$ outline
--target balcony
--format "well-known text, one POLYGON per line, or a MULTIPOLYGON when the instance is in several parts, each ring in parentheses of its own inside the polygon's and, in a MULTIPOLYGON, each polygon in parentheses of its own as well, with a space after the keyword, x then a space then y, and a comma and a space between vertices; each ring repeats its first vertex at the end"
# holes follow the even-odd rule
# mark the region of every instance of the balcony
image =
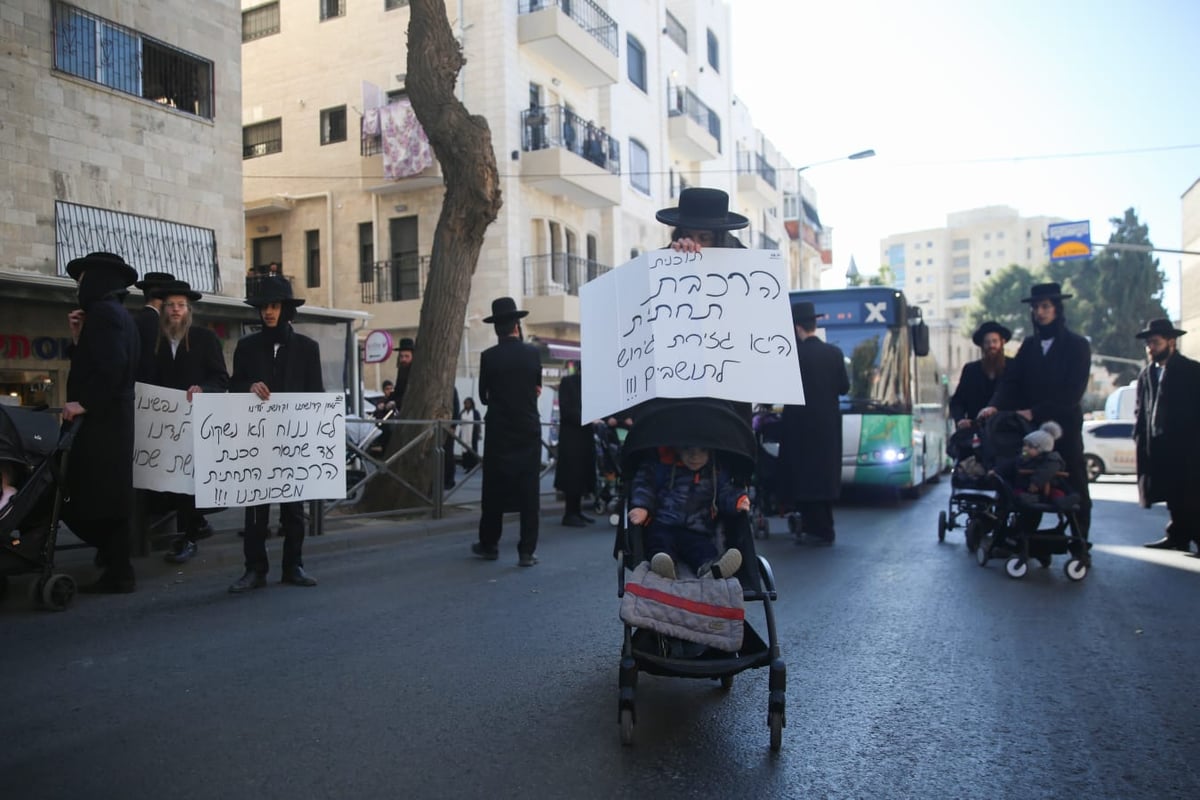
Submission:
POLYGON ((759 249, 766 250, 779 250, 779 241, 761 232, 757 234, 757 241, 755 246, 759 249))
POLYGON ((590 0, 519 0, 518 42, 556 68, 555 69, 585 87, 592 88, 615 84, 620 76, 617 24, 600 7, 590 0))
POLYGON ((668 84, 668 131, 671 146, 687 159, 693 161, 705 161, 717 158, 721 152, 721 125, 719 116, 688 88, 668 84))
POLYGON ((591 121, 587 121, 562 106, 528 108, 521 113, 522 139, 521 176, 525 183, 583 208, 604 208, 618 205, 621 199, 619 143, 591 121))
POLYGON ((420 256, 413 254, 391 260, 361 264, 360 269, 361 299, 364 304, 386 303, 420 299, 426 284, 431 256, 420 256))
POLYGON ((781 195, 777 188, 778 182, 776 171, 767 161, 761 153, 739 149, 737 161, 738 167, 738 192, 741 199, 763 208, 777 207, 781 202, 781 195))
POLYGON ((573 254, 556 253, 530 256, 523 258, 524 282, 524 294, 521 306, 530 311, 531 322, 542 324, 559 324, 580 325, 580 311, 578 293, 581 285, 609 271, 610 267, 573 254))
POLYGON ((383 150, 383 134, 379 132, 369 133, 366 128, 366 117, 360 123, 360 152, 362 156, 359 166, 360 187, 365 191, 380 195, 387 195, 415 191, 442 186, 444 182, 440 163, 434 158, 431 164, 419 172, 402 178, 390 179, 384 177, 385 173, 383 150))

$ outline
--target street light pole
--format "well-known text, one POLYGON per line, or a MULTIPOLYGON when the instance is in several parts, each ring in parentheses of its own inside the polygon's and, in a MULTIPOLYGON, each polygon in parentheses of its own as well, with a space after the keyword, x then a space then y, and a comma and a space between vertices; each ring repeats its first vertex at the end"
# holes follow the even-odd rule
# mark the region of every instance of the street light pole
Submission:
POLYGON ((848 155, 819 161, 796 168, 797 173, 802 172, 812 167, 836 162, 844 160, 859 160, 876 156, 874 149, 867 149, 848 155))

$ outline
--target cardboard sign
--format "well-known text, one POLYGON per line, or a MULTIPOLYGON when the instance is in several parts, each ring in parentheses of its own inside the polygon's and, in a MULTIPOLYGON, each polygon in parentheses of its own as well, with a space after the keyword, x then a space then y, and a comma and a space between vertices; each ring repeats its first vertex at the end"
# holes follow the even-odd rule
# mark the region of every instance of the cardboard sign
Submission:
POLYGON ((583 285, 580 290, 583 375, 583 419, 598 419, 652 398, 710 397, 756 403, 803 404, 804 399, 787 287, 786 263, 779 251, 710 248, 692 255, 665 249, 649 252, 583 285))
POLYGON ((194 494, 193 467, 192 408, 184 391, 165 388, 139 382, 135 384, 135 419, 133 465, 133 486, 138 489, 185 494, 194 494))
POLYGON ((271 503, 344 498, 346 489, 344 397, 336 393, 276 393, 266 402, 251 394, 195 394, 193 408, 195 496, 199 507, 230 507, 260 505, 271 503))

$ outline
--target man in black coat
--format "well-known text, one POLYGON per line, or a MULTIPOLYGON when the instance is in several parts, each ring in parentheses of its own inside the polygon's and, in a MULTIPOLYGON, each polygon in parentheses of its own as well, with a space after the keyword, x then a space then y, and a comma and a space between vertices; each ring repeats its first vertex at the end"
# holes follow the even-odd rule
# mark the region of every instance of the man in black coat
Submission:
POLYGON ((98 548, 98 561, 105 569, 97 581, 79 588, 86 593, 127 593, 135 590, 135 576, 131 561, 129 520, 133 504, 132 467, 134 432, 134 383, 140 355, 139 334, 131 316, 122 303, 128 288, 137 278, 136 271, 116 254, 96 252, 68 263, 67 273, 78 282, 80 308, 69 313, 68 320, 73 342, 62 419, 75 423, 75 438, 68 457, 62 516, 76 536, 98 548))
POLYGON ((1054 448, 1062 456, 1069 474, 1068 483, 1081 500, 1081 508, 1076 514, 1080 529, 1077 534, 1086 539, 1090 528, 1091 505, 1082 444, 1082 398, 1087 386, 1091 368, 1090 346, 1087 339, 1067 329, 1062 301, 1074 296, 1063 294, 1057 282, 1033 285, 1030 296, 1021 300, 1030 304, 1034 335, 1024 339, 1015 357, 1009 361, 990 402, 978 415, 985 419, 1000 410, 1014 410, 1036 428, 1053 419, 1063 431, 1054 448))
POLYGON ((519 566, 532 566, 537 563, 538 524, 542 441, 538 398, 541 392, 541 363, 537 348, 522 341, 519 320, 529 313, 517 310, 513 298, 503 297, 492 301, 492 314, 482 321, 493 325, 500 342, 481 354, 479 377, 480 401, 489 407, 485 416, 487 446, 483 461, 482 507, 478 542, 472 545, 472 553, 487 560, 496 560, 502 531, 502 515, 507 510, 520 511, 519 566))
POLYGON ((816 322, 819 317, 812 302, 797 302, 792 309, 805 405, 785 405, 781 421, 780 462, 780 484, 782 497, 791 499, 801 519, 796 541, 820 545, 831 545, 835 538, 832 504, 840 492, 842 465, 842 418, 838 399, 850 389, 843 352, 836 346, 823 341, 816 335, 816 322))
MULTIPOLYGON (((251 392, 264 401, 269 400, 273 392, 324 393, 319 347, 317 342, 293 330, 291 323, 298 307, 306 301, 294 299, 290 282, 279 276, 266 276, 258 283, 256 294, 244 302, 258 309, 263 324, 261 330, 239 339, 235 350, 230 388, 231 392, 251 392)), ((264 587, 269 566, 266 549, 266 540, 270 505, 266 504, 247 508, 243 545, 246 572, 228 588, 231 593, 241 593, 264 587)), ((302 501, 280 503, 280 532, 284 539, 281 582, 299 586, 315 586, 317 582, 302 567, 302 545, 305 533, 302 501)))
POLYGON ((565 504, 562 525, 570 527, 585 527, 595 521, 582 513, 582 497, 595 492, 596 480, 595 449, 592 424, 583 424, 582 415, 581 365, 560 381, 558 393, 559 417, 559 433, 554 487, 564 494, 565 504))
POLYGON ((981 359, 963 364, 958 384, 949 404, 951 416, 959 430, 970 428, 979 412, 988 405, 995 392, 997 383, 1004 371, 1008 361, 1003 347, 1011 338, 1011 331, 1001 324, 990 320, 981 324, 972 337, 972 342, 981 349, 981 359))
POLYGON ((1200 364, 1178 353, 1176 339, 1187 332, 1176 328, 1166 319, 1155 319, 1136 337, 1144 340, 1151 362, 1138 376, 1134 436, 1137 446, 1137 470, 1141 505, 1148 508, 1155 502, 1166 502, 1170 517, 1164 538, 1144 545, 1151 548, 1189 551, 1192 540, 1200 547, 1200 447, 1200 364))
POLYGON ((174 276, 168 272, 146 272, 142 279, 134 283, 135 287, 142 291, 144 296, 144 306, 132 315, 139 334, 141 354, 136 375, 137 382, 149 382, 154 370, 153 350, 155 342, 159 336, 163 299, 155 294, 155 288, 175 281, 174 276))
MULTIPOLYGON (((198 302, 202 296, 183 281, 172 281, 157 286, 150 291, 161 301, 162 320, 158 337, 151 344, 152 373, 148 382, 158 386, 186 391, 189 404, 195 394, 203 392, 226 392, 229 380, 221 343, 214 332, 207 328, 193 325, 191 303, 198 302)), ((185 563, 195 556, 205 524, 203 516, 197 512, 194 494, 170 494, 170 498, 176 513, 177 531, 182 534, 172 545, 165 557, 168 562, 185 563)))

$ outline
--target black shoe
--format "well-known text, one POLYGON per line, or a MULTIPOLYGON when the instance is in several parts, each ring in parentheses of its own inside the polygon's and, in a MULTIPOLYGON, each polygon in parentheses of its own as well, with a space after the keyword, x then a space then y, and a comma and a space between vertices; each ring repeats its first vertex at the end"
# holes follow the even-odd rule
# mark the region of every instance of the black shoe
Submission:
POLYGON ((1186 543, 1177 541, 1168 537, 1164 537, 1154 542, 1144 544, 1143 546, 1147 548, 1165 550, 1177 550, 1185 552, 1190 551, 1190 545, 1186 543))
POLYGON ((530 567, 536 565, 539 561, 538 557, 534 554, 523 554, 519 556, 518 565, 522 567, 530 567))
POLYGON ((309 587, 317 585, 317 581, 312 577, 299 566, 284 569, 280 582, 298 586, 309 587))
POLYGON ((105 571, 96 581, 80 586, 79 591, 86 594, 122 594, 135 592, 136 584, 133 575, 119 576, 110 571, 105 571))
POLYGON ((576 514, 563 516, 561 523, 563 526, 581 528, 586 527, 590 524, 582 515, 576 514))
POLYGON ((471 545, 471 552, 476 556, 485 560, 493 561, 498 560, 499 556, 498 551, 486 549, 481 543, 476 542, 471 545))
POLYGON ((196 542, 184 539, 173 543, 171 550, 164 555, 164 560, 170 563, 182 564, 191 560, 198 553, 198 546, 196 542))
POLYGON ((209 522, 206 519, 197 529, 192 539, 196 541, 208 538, 214 535, 215 531, 209 522))
POLYGON ((267 584, 265 574, 256 572, 252 570, 246 570, 242 577, 229 586, 228 592, 233 593, 244 593, 252 590, 264 588, 267 584))

